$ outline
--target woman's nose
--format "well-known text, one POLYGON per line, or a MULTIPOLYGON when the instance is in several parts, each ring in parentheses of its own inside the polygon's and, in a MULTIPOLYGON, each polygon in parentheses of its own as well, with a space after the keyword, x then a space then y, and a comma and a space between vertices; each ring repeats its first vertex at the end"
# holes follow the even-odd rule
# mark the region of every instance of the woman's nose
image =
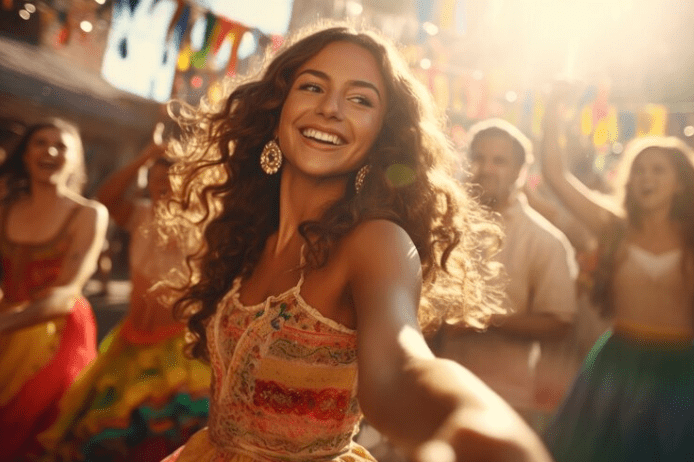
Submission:
POLYGON ((59 153, 58 149, 54 146, 50 146, 48 149, 48 154, 52 157, 57 157, 59 153))
POLYGON ((322 115, 327 118, 342 119, 342 107, 341 102, 339 96, 335 93, 327 92, 321 100, 318 106, 318 113, 322 115))
POLYGON ((494 163, 485 159, 485 160, 480 161, 479 166, 480 171, 485 174, 488 174, 494 172, 495 168, 495 167, 494 163))

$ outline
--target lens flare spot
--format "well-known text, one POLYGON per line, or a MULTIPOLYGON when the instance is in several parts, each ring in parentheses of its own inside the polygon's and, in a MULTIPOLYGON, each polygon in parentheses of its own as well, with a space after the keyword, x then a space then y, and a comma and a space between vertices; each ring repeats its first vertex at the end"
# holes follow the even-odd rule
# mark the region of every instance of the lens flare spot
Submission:
POLYGON ((406 165, 402 164, 393 164, 387 168, 386 173, 386 177, 391 185, 395 187, 403 187, 414 183, 415 179, 415 171, 410 167, 406 165))

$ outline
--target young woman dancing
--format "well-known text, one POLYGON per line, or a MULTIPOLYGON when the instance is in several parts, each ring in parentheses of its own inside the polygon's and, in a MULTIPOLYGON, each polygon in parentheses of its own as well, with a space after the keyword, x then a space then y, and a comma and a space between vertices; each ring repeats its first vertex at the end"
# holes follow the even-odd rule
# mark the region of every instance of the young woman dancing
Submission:
POLYGON ((132 287, 128 312, 124 319, 101 343, 98 357, 67 392, 61 403, 61 413, 53 426, 38 437, 49 453, 44 460, 117 462, 122 461, 157 462, 186 441, 191 434, 203 427, 207 420, 210 375, 209 366, 183 355, 185 324, 174 319, 170 305, 157 285, 172 271, 183 267, 184 256, 174 241, 162 239, 156 226, 155 210, 166 202, 170 191, 169 172, 170 162, 163 157, 164 144, 152 142, 131 162, 111 175, 99 188, 96 196, 108 209, 116 224, 130 231, 129 266, 132 287), (147 199, 134 199, 127 191, 142 166, 148 166, 147 199))
POLYGON ((319 30, 291 44, 273 58, 260 77, 235 87, 221 106, 182 112, 181 122, 188 142, 173 149, 181 156, 174 168, 181 211, 172 216, 180 227, 183 213, 196 214, 204 244, 191 261, 193 272, 186 292, 175 305, 179 315, 189 317, 193 355, 210 360, 213 373, 209 427, 196 434, 166 461, 370 461, 374 459, 352 440, 363 412, 372 424, 419 460, 550 460, 540 441, 509 406, 469 372, 453 362, 433 357, 420 330, 444 318, 481 326, 498 307, 503 292, 494 281, 500 271, 488 258, 498 247, 499 230, 453 178, 453 155, 431 100, 391 45, 373 33, 335 27, 319 30))
POLYGON ((35 437, 53 422, 58 412, 58 401, 80 372, 96 356, 96 329, 94 316, 88 302, 81 294, 82 288, 95 269, 98 256, 104 242, 109 214, 104 206, 80 195, 85 176, 81 141, 77 129, 63 121, 53 120, 29 126, 24 135, 0 169, 4 192, 0 206, 0 255, 2 259, 2 297, 0 303, 0 428, 3 461, 28 460, 42 452, 35 437))
POLYGON ((676 461, 694 458, 694 235, 694 157, 690 148, 676 137, 637 138, 625 151, 623 160, 625 169, 624 210, 594 196, 574 177, 568 173, 562 160, 559 143, 560 107, 566 90, 559 86, 549 99, 545 117, 542 155, 543 175, 565 205, 599 237, 601 242, 601 257, 594 284, 594 300, 612 320, 612 328, 599 339, 587 357, 575 384, 545 435, 546 442, 557 461, 676 461))

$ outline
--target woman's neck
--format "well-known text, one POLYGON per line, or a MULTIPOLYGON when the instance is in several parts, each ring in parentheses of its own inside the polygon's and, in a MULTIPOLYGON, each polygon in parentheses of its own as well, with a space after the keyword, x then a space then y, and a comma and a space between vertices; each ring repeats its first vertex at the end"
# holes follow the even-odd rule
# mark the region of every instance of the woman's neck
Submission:
POLYGON ((640 226, 632 231, 634 240, 646 249, 657 250, 668 250, 677 247, 681 245, 681 229, 678 223, 674 221, 669 217, 669 213, 650 213, 643 216, 641 220, 640 226))
POLYGON ((314 179, 303 176, 299 177, 291 174, 283 174, 280 187, 280 215, 275 252, 279 253, 297 239, 299 226, 302 222, 319 219, 329 205, 343 196, 346 186, 343 178, 321 179, 314 179))
POLYGON ((644 213, 641 218, 641 228, 645 233, 658 235, 657 234, 670 231, 675 229, 676 224, 670 217, 669 210, 658 209, 644 213))

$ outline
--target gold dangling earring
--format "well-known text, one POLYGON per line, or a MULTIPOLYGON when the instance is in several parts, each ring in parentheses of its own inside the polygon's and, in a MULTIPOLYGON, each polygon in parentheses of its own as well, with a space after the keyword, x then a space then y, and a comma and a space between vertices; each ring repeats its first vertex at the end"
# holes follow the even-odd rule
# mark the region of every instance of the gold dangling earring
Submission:
POLYGON ((272 175, 278 172, 282 163, 282 153, 280 148, 275 139, 268 141, 264 147, 260 157, 260 164, 263 171, 268 175, 272 175))
POLYGON ((354 184, 356 193, 359 193, 363 186, 365 179, 371 168, 370 164, 366 164, 359 169, 356 175, 354 184))

